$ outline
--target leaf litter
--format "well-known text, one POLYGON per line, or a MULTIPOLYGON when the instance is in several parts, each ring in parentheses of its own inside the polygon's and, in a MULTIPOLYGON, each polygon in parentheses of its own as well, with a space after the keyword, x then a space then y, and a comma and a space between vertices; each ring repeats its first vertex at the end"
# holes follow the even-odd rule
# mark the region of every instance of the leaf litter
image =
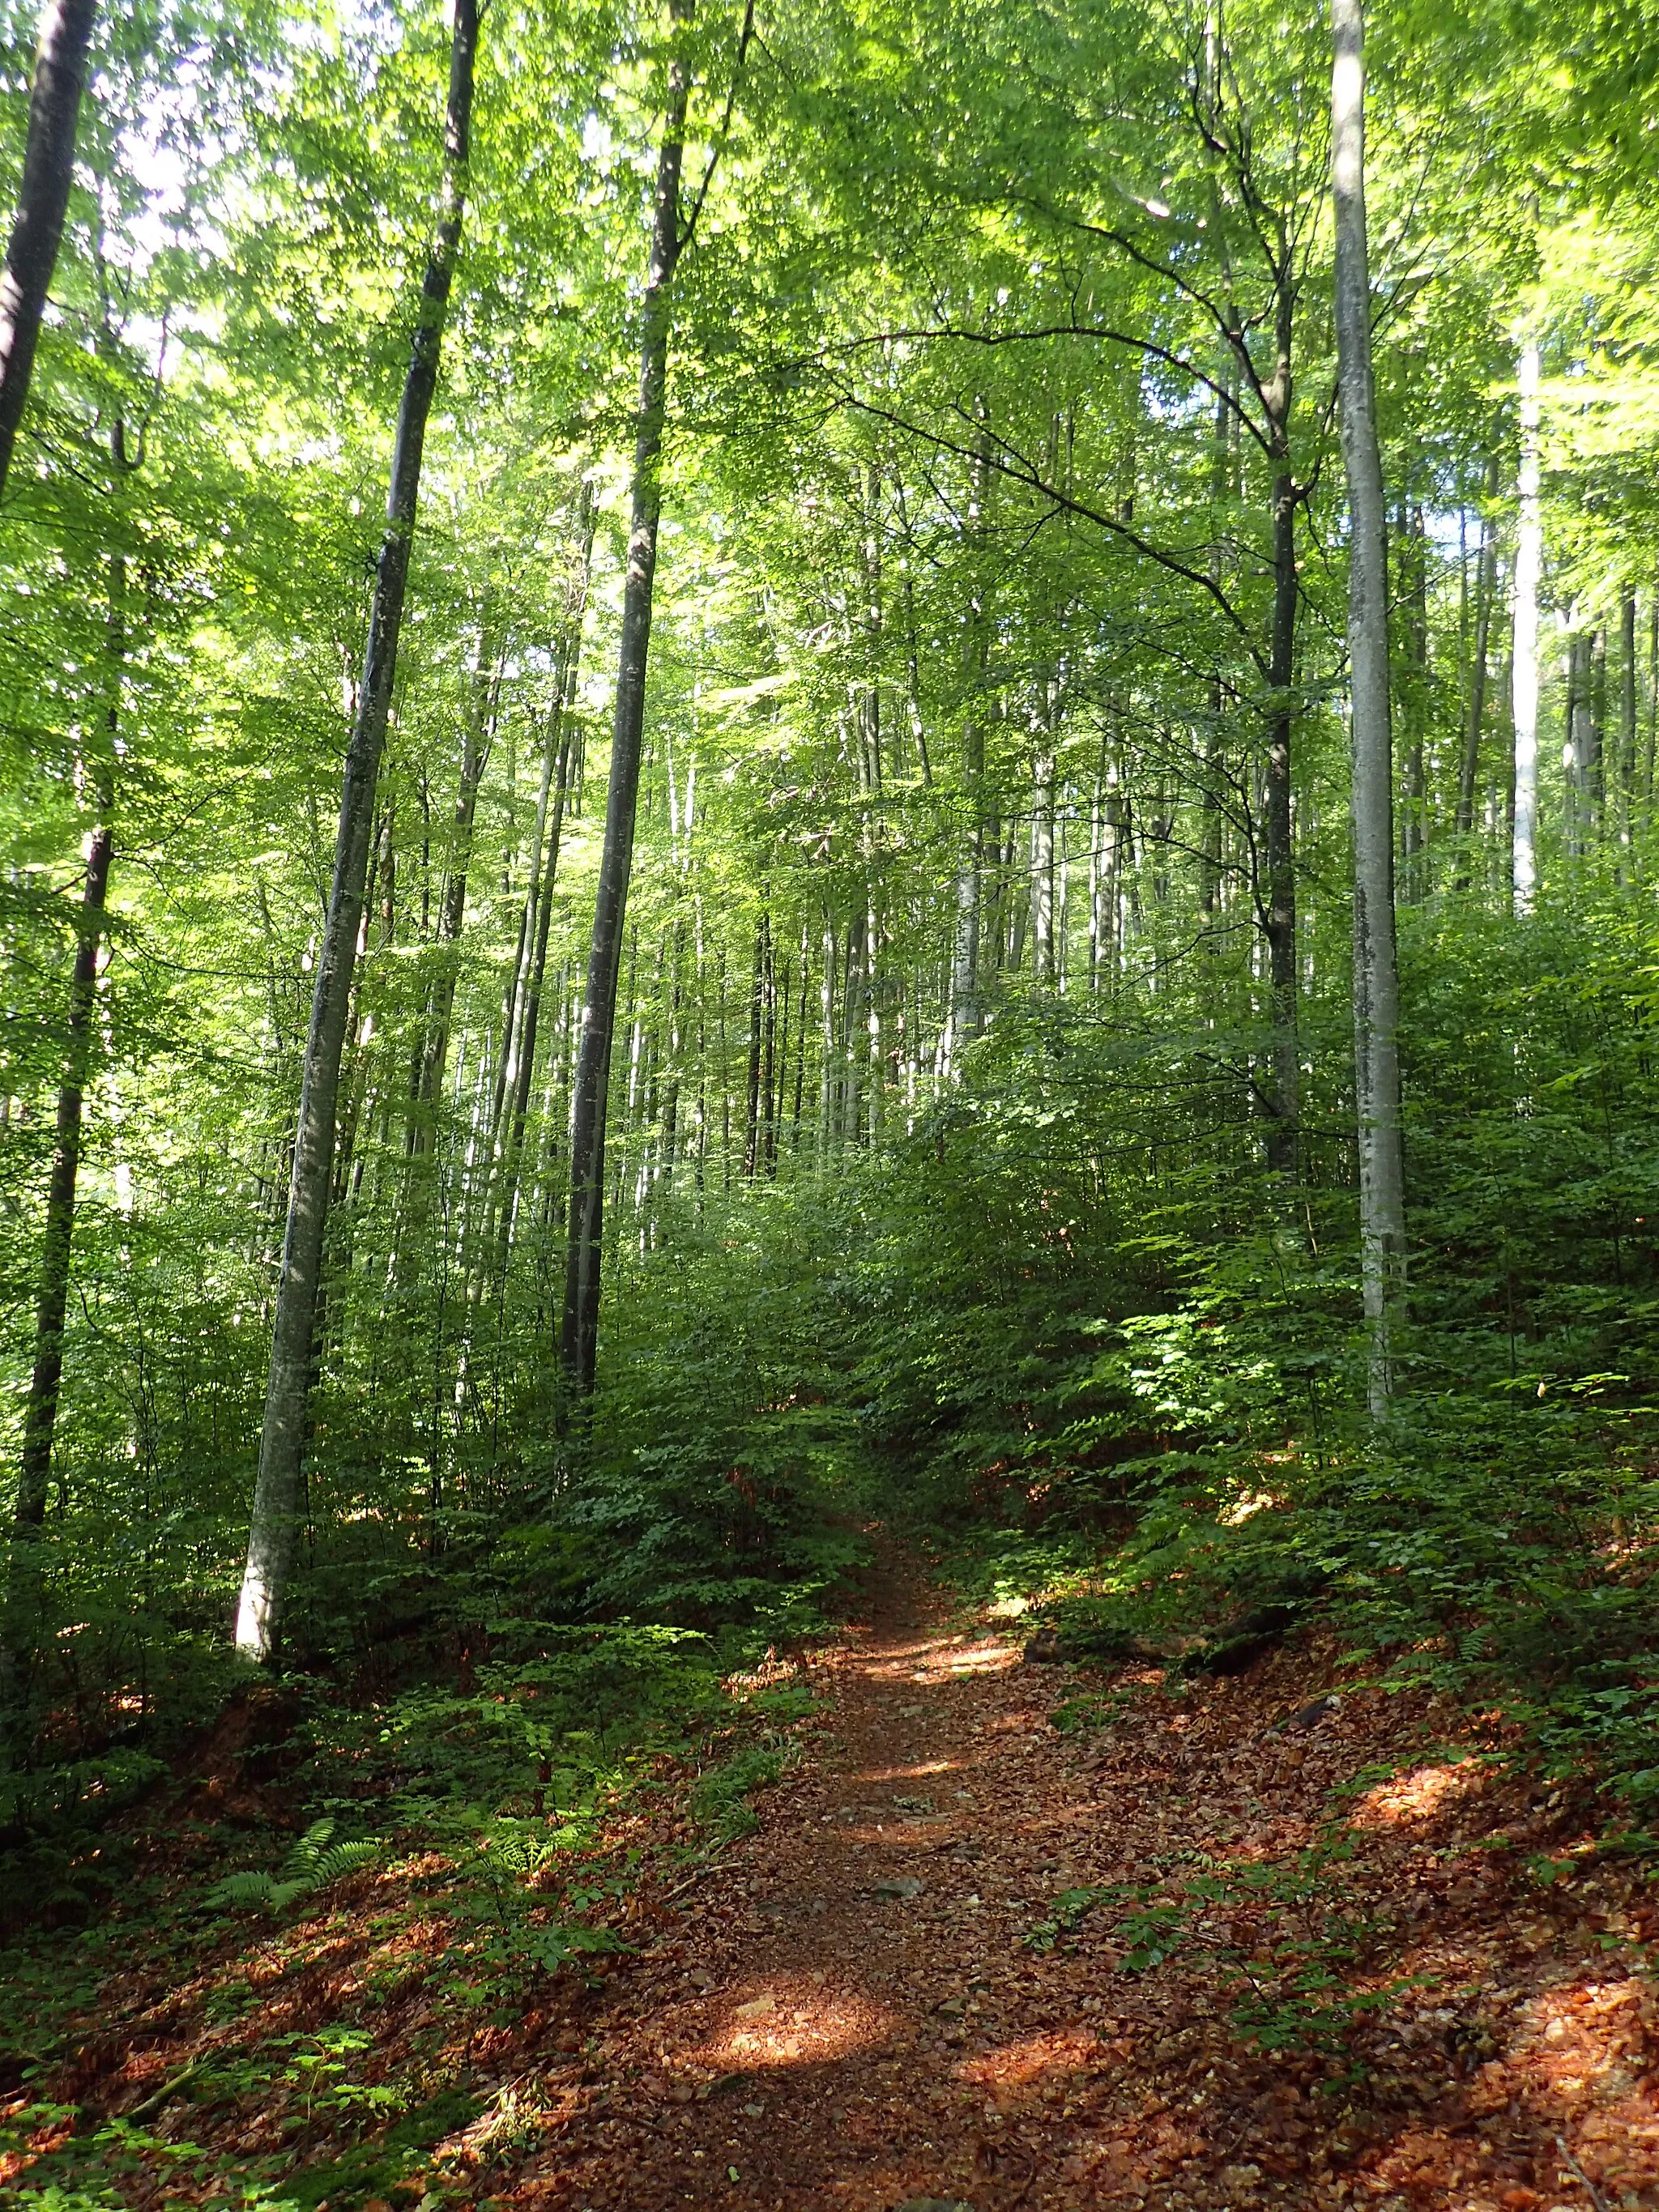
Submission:
MULTIPOLYGON (((1149 1664, 1116 1671, 1126 1696, 1099 1701, 1100 1676, 1062 1665, 1035 1668, 988 1620, 963 1626, 932 1591, 900 1574, 875 1592, 871 1619, 802 1662, 832 1717, 799 1736, 801 1755, 757 1804, 757 1824, 687 1879, 678 1808, 667 1793, 626 1821, 616 1853, 634 1869, 626 1954, 563 1974, 538 2008, 507 2027, 468 2027, 421 1979, 417 1942, 375 2026, 382 2057, 429 2044, 434 2111, 465 2074, 459 2128, 385 2197, 354 2193, 348 2164, 333 2198, 263 2189, 260 2204, 313 2212, 659 2212, 690 2203, 744 2212, 890 2212, 946 2205, 969 2212, 1245 2212, 1296 2204, 1332 2212, 1659 2212, 1659 2019, 1647 1948, 1659 1933, 1653 1893, 1599 1834, 1587 1801, 1509 1770, 1498 1733, 1413 1692, 1384 1698, 1308 1644, 1270 1654, 1243 1675, 1178 1684, 1149 1664), (1075 1724, 1092 1698, 1103 1724, 1075 1724)), ((213 2029, 169 2050, 138 1988, 100 2000, 132 2033, 102 2047, 102 2107, 134 2150, 172 2154, 161 2187, 135 2156, 119 2202, 239 2204, 188 2165, 198 2115, 159 2111, 157 2094, 210 2058, 213 2029)), ((312 1983, 349 1980, 375 1906, 370 1887, 313 1933, 312 1983)), ((50 2144, 52 2100, 80 2094, 70 2068, 28 2088, 50 2144)), ((282 2122, 254 2097, 243 2102, 249 2151, 282 2122)), ((28 2160, 12 2160, 0 2185, 27 2189, 28 2160)), ((295 2057, 312 2052, 295 2012, 295 2057)))

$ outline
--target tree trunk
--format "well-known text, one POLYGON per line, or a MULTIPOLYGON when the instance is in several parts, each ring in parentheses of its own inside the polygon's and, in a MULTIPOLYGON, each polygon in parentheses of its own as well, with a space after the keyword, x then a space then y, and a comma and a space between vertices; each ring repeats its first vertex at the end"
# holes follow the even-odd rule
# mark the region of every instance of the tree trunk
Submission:
MULTIPOLYGON (((568 1386, 580 1398, 591 1393, 594 1382, 601 1279, 605 1110, 619 965, 637 799, 661 490, 659 472, 672 319, 672 281, 684 242, 680 225, 680 177, 690 80, 687 60, 678 52, 672 62, 656 185, 653 235, 643 311, 628 568, 625 584, 605 828, 573 1102, 569 1215, 560 1355, 568 1386)), ((671 19, 677 25, 690 21, 695 0, 671 0, 671 19)))
POLYGON ((1298 1164, 1299 1053, 1297 1036, 1297 923, 1292 817, 1292 750, 1296 625, 1299 599, 1295 526, 1297 494, 1289 462, 1289 424, 1293 388, 1291 369, 1295 298, 1289 273, 1288 246, 1282 246, 1276 303, 1276 368, 1267 392, 1272 448, 1279 461, 1271 494, 1273 588, 1269 662, 1270 708, 1265 812, 1272 1059, 1272 1113, 1267 1127, 1267 1164, 1277 1172, 1294 1176, 1298 1164))
POLYGON ((477 0, 455 0, 445 140, 442 203, 425 268, 416 327, 395 432, 385 526, 376 569, 362 684, 347 754, 330 900, 317 973, 303 1066, 288 1215, 247 1553, 235 1632, 236 1648, 249 1658, 269 1662, 277 1647, 292 1559, 307 1401, 310 1349, 318 1297, 334 1139, 338 1078, 374 807, 375 785, 389 715, 418 496, 424 437, 436 380, 468 183, 471 113, 477 33, 477 0))
POLYGON ((10 1565, 4 1658, 9 1669, 22 1662, 33 1644, 39 1581, 33 1563, 33 1541, 45 1520, 63 1367, 63 1350, 83 1118, 83 1099, 94 1032, 98 958, 104 927, 112 848, 113 778, 125 651, 125 557, 111 557, 108 627, 111 696, 106 714, 106 746, 88 775, 96 809, 84 846, 85 872, 71 975, 63 1073, 57 1102, 56 1127, 39 1272, 35 1346, 23 1426, 23 1439, 15 1511, 16 1537, 10 1565))
POLYGON ((412 1152, 430 1152, 448 1051, 477 797, 491 747, 494 700, 500 663, 487 619, 481 631, 468 702, 449 854, 437 927, 439 969, 432 983, 416 1069, 414 1111, 410 1126, 412 1152))
POLYGON ((40 26, 18 205, 0 281, 0 495, 3 493, 30 384, 41 319, 59 249, 72 177, 78 112, 95 11, 94 0, 47 0, 40 26))
MULTIPOLYGON (((989 635, 985 607, 984 561, 989 472, 988 453, 982 430, 969 473, 968 539, 975 569, 963 659, 969 709, 963 732, 962 785, 967 817, 963 848, 956 872, 951 993, 945 1073, 953 1073, 963 1043, 979 1030, 981 1015, 980 987, 986 846, 984 711, 988 674, 989 635)), ((987 406, 981 397, 975 402, 976 417, 983 422, 987 406)))
POLYGON ((1369 1334, 1368 1400, 1373 1419, 1384 1418, 1394 1394, 1400 1322, 1403 1319, 1406 1250, 1395 926, 1386 521, 1370 353, 1370 307, 1364 191, 1364 94, 1362 0, 1333 0, 1332 149, 1335 229, 1335 318, 1339 354, 1341 434, 1351 520, 1348 636, 1352 698, 1354 874, 1354 1004, 1363 1295, 1369 1334))
POLYGON ((1618 766, 1618 830, 1620 845, 1627 849, 1632 842, 1636 814, 1637 726, 1636 605, 1634 592, 1626 588, 1621 599, 1620 747, 1618 766))
POLYGON ((1542 550, 1540 445, 1540 349, 1535 337, 1523 341, 1519 364, 1521 440, 1518 537, 1515 565, 1512 702, 1514 735, 1515 799, 1511 892, 1515 914, 1530 913, 1536 882, 1539 673, 1538 667, 1539 598, 1542 550))
POLYGON ((1494 455, 1488 465, 1476 592, 1474 653, 1455 826, 1460 847, 1456 889, 1468 890, 1470 871, 1466 843, 1472 832, 1488 676, 1491 621, 1496 590, 1498 548, 1492 507, 1498 492, 1498 461, 1494 455))

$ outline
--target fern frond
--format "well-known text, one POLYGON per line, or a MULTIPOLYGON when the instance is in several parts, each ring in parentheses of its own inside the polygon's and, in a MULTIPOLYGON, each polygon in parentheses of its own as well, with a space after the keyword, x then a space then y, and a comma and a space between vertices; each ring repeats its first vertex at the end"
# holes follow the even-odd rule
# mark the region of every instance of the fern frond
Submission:
POLYGON ((227 1876, 213 1886, 208 1893, 208 1901, 212 1905, 232 1908, 264 1907, 269 1910, 276 1909, 272 1901, 277 1893, 278 1886, 269 1873, 260 1870, 241 1872, 227 1876))
POLYGON ((341 1843, 323 1852, 317 1861, 312 1886, 319 1887, 340 1879, 371 1861, 377 1853, 378 1844, 372 1840, 357 1840, 341 1843))
POLYGON ((316 1868, 334 1832, 336 1823, 332 1816, 325 1816, 314 1822, 294 1844, 283 1863, 283 1875, 295 1879, 313 1877, 316 1868))

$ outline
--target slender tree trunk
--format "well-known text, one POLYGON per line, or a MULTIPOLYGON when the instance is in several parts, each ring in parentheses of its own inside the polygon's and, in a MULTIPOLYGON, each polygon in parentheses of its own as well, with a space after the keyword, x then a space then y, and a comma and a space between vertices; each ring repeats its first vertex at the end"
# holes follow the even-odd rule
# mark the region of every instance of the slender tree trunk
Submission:
POLYGON ((1618 826, 1620 845, 1628 849, 1632 841, 1636 818, 1637 732, 1637 684, 1636 603, 1634 592, 1626 588, 1621 599, 1620 748, 1618 767, 1618 826))
POLYGON ((470 689, 450 844, 436 929, 438 969, 433 979, 415 1071, 415 1109, 410 1124, 411 1150, 417 1153, 430 1152, 448 1051, 458 970, 459 945, 464 923, 477 795, 490 750, 497 658, 487 621, 482 630, 470 689))
POLYGON ((1354 873, 1354 1004, 1363 1295, 1370 1339, 1368 1400, 1373 1419, 1384 1418, 1395 1390, 1399 1328, 1404 1309, 1406 1250, 1393 871, 1392 772, 1388 634, 1386 520, 1370 353, 1370 307, 1364 190, 1364 94, 1362 0, 1333 0, 1332 148, 1335 229, 1335 317, 1339 353, 1341 436, 1352 518, 1348 634, 1352 691, 1354 873))
POLYGON ((1297 922, 1292 808, 1292 744, 1294 717, 1295 634, 1299 598, 1295 528, 1297 494, 1289 464, 1288 431, 1292 395, 1291 362, 1295 299, 1289 270, 1287 246, 1283 246, 1276 306, 1276 369, 1267 392, 1271 439, 1279 462, 1271 491, 1273 589, 1269 661, 1270 709, 1266 796, 1266 826, 1270 1004, 1273 1039, 1272 1115, 1267 1130, 1268 1164, 1279 1173, 1293 1176, 1297 1172, 1300 1064, 1297 1033, 1297 922))
POLYGON ((1538 663, 1539 601, 1542 551, 1540 445, 1540 349, 1535 337, 1523 340, 1519 363, 1521 434, 1518 537, 1515 565, 1512 699, 1515 797, 1511 891, 1513 909, 1518 915, 1531 912, 1536 882, 1539 676, 1538 663))
MULTIPOLYGON (((561 1359, 568 1385, 579 1398, 590 1395, 594 1382, 601 1281, 605 1111, 619 966, 637 800, 661 491, 660 467, 672 320, 672 282, 684 242, 680 225, 680 176, 690 74, 683 52, 672 61, 656 184, 653 235, 644 301, 628 567, 625 584, 605 827, 573 1103, 570 1191, 566 1278, 561 1333, 561 1359)), ((690 21, 694 0, 672 0, 671 16, 676 26, 690 21)))
MULTIPOLYGON (((982 434, 969 471, 968 541, 976 568, 963 655, 965 679, 970 696, 963 735, 962 784, 968 817, 963 849, 956 872, 951 998, 947 1033, 946 1073, 952 1073, 963 1046, 981 1027, 980 974, 982 955, 984 884, 986 849, 984 718, 988 674, 989 633, 985 616, 983 567, 989 477, 988 458, 982 434)), ((986 402, 975 399, 975 415, 983 422, 986 402)))
POLYGON ((277 1647, 292 1560, 307 1405, 310 1350, 318 1298, 335 1133, 337 1093, 380 757, 387 726, 418 498, 424 435, 436 380, 468 180, 471 113, 477 34, 477 0, 456 0, 445 136, 443 197, 425 268, 416 328, 395 431, 385 527, 377 564, 357 710, 347 752, 330 901, 317 972, 303 1068, 288 1215, 248 1547, 235 1633, 236 1648, 248 1657, 269 1662, 277 1647))
POLYGON ((41 19, 18 205, 0 278, 0 495, 4 489, 31 380, 40 322, 59 251, 72 177, 78 114, 95 10, 94 0, 48 0, 41 19))
POLYGON ((33 1642, 33 1613, 40 1583, 33 1559, 33 1540, 45 1522, 63 1369, 63 1352, 83 1120, 83 1100, 95 1030, 98 958, 103 936, 112 848, 113 781, 125 650, 125 557, 117 553, 109 562, 108 646, 110 695, 104 738, 87 773, 95 811, 84 845, 85 870, 71 975, 64 1058, 39 1273, 35 1346, 27 1398, 15 1508, 16 1540, 10 1564, 4 1658, 9 1670, 24 1662, 33 1642))
POLYGON ((1498 462, 1494 455, 1488 465, 1480 559, 1476 587, 1474 651, 1455 826, 1460 847, 1456 889, 1467 890, 1469 879, 1469 862, 1466 846, 1472 834, 1487 685, 1492 613, 1496 593, 1498 546, 1492 506, 1498 492, 1498 462))
POLYGON ((756 933, 749 1012, 750 1018, 747 1072, 745 1135, 743 1172, 747 1179, 753 1180, 757 1169, 761 1088, 765 969, 764 964, 766 920, 763 915, 756 933))
POLYGON ((1399 520, 1399 599, 1405 618, 1405 665, 1400 701, 1407 724, 1406 802, 1401 846, 1405 897, 1419 901, 1428 890, 1425 861, 1427 795, 1425 751, 1428 669, 1427 553, 1420 503, 1401 500, 1399 520))

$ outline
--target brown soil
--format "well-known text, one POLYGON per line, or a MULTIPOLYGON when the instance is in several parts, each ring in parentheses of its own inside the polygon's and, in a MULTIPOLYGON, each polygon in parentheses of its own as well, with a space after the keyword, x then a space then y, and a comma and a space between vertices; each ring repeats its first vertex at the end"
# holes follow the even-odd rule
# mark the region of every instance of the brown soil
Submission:
POLYGON ((1494 1780, 1492 1765, 1428 1750, 1433 1711, 1364 1691, 1298 1729, 1282 1725, 1330 1680, 1282 1653, 1246 1680, 1204 1683, 1172 1703, 1151 1674, 1103 1733, 1059 1734, 1048 1717, 1062 1698, 1106 1686, 1022 1660, 1006 1633, 950 1626, 939 1607, 899 1586, 814 1669, 834 1714, 793 1779, 763 1798, 761 1831, 725 1855, 675 1911, 672 1929, 611 1983, 599 2007, 580 2075, 544 2084, 544 2143, 500 2193, 514 2205, 637 2212, 693 2203, 744 2212, 880 2212, 927 2198, 988 2212, 1347 2203, 1500 2212, 1659 2204, 1659 2090, 1652 2063, 1655 2002, 1619 1878, 1573 1861, 1571 1879, 1545 1890, 1521 1862, 1583 1841, 1571 1809, 1494 1780), (1174 1896, 1194 1859, 1291 1867, 1330 1813, 1332 1788, 1381 1762, 1401 1770, 1347 1800, 1358 1856, 1331 1876, 1335 1904, 1367 1924, 1346 1973, 1355 1990, 1421 1977, 1356 2026, 1340 2051, 1265 2053, 1239 2032, 1215 1944, 1251 1942, 1237 1924, 1149 1973, 1122 1971, 1105 1909, 1044 1954, 1024 1941, 1058 1892, 1134 1881, 1174 1896))

